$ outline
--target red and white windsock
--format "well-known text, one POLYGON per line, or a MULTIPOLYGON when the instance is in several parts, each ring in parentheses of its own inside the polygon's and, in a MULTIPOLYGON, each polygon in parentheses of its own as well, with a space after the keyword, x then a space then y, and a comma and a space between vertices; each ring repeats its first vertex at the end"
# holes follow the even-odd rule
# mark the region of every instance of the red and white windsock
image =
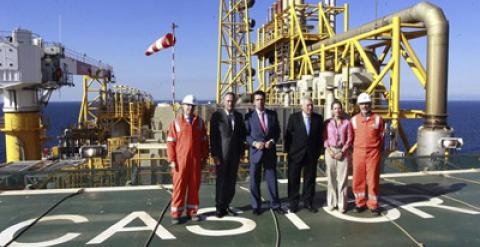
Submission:
POLYGON ((148 47, 148 48, 145 53, 146 56, 149 56, 163 49, 171 47, 174 45, 175 45, 176 40, 173 34, 171 33, 167 33, 166 35, 160 38, 148 47))

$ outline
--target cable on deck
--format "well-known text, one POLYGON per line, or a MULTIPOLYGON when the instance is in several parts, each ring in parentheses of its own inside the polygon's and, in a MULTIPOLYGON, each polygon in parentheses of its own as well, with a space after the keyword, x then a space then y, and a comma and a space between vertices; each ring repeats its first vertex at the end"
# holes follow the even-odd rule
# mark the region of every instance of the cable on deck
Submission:
POLYGON ((31 228, 40 220, 48 214, 53 210, 59 205, 68 199, 69 199, 78 195, 82 194, 85 190, 82 188, 76 191, 76 192, 69 194, 65 196, 50 207, 45 211, 31 223, 20 231, 20 232, 4 245, 4 247, 8 247, 9 246, 26 232, 31 228))
MULTIPOLYGON (((156 222, 156 224, 153 230, 150 234, 148 239, 147 240, 144 245, 144 247, 148 247, 152 241, 158 227, 163 219, 166 212, 170 206, 171 202, 171 198, 165 206, 164 206, 160 215, 156 222)), ((171 190, 164 188, 162 185, 161 188, 166 190, 169 194, 171 194, 171 190)))
MULTIPOLYGON (((274 222, 276 236, 275 247, 279 247, 281 244, 281 234, 280 227, 278 221, 276 217, 276 215, 272 208, 270 208, 270 212, 274 222)), ((250 191, 249 189, 242 186, 238 186, 242 189, 246 191, 250 191)), ((262 196, 261 198, 262 202, 264 202, 266 201, 262 196)))

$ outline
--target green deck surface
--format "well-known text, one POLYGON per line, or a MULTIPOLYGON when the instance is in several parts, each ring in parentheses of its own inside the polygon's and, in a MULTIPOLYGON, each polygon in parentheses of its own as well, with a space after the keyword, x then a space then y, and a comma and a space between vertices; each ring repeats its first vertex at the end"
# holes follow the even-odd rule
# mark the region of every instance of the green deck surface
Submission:
MULTIPOLYGON (((250 210, 248 184, 238 184, 236 194, 232 206, 244 212, 235 217, 226 217, 219 221, 210 213, 205 213, 205 221, 193 222, 183 218, 181 224, 172 226, 168 210, 161 222, 160 230, 163 234, 155 235, 149 246, 274 246, 278 236, 281 246, 416 246, 423 244, 427 246, 480 246, 480 230, 478 223, 480 219, 480 173, 477 169, 470 172, 435 175, 401 174, 381 179, 381 204, 385 210, 382 216, 374 217, 368 211, 358 214, 349 211, 344 216, 336 211, 328 212, 322 207, 325 202, 325 180, 319 179, 315 204, 319 207, 319 212, 314 214, 305 210, 289 215, 277 215, 280 236, 277 234, 273 218, 266 203, 264 213, 259 216, 253 215, 250 210), (251 228, 247 231, 231 235, 229 231, 241 228, 243 224, 230 219, 243 219, 251 228), (292 221, 291 217, 299 219, 303 227, 298 228, 292 221), (374 223, 366 221, 379 221, 374 223)), ((92 190, 88 189, 82 193, 66 200, 53 209, 46 217, 69 214, 75 215, 84 221, 76 223, 66 219, 39 222, 19 237, 15 246, 31 246, 35 243, 54 240, 68 233, 78 234, 72 239, 63 243, 51 242, 35 246, 144 246, 151 232, 151 227, 169 202, 170 196, 167 190, 154 186, 148 187, 120 187, 118 192, 100 188, 92 190), (132 213, 138 213, 122 230, 114 231, 102 240, 97 240, 102 233, 132 213), (140 215, 146 222, 142 221, 140 215)), ((30 194, 26 191, 0 193, 0 243, 5 243, 9 238, 8 232, 16 224, 28 219, 36 218, 69 193, 41 194, 30 194)), ((201 209, 206 210, 214 205, 214 185, 201 185, 201 209)), ((286 197, 287 183, 279 183, 280 194, 282 198, 286 197)), ((267 195, 265 185, 262 185, 263 195, 267 195)), ((350 210, 354 201, 349 202, 350 210)))

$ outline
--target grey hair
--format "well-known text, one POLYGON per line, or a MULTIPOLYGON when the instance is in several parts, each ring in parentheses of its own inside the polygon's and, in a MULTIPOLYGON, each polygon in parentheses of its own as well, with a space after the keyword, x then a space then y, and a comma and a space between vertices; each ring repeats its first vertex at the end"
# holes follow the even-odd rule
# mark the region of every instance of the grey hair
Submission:
POLYGON ((300 100, 300 104, 302 105, 308 100, 313 102, 312 98, 310 96, 306 95, 302 96, 300 100))

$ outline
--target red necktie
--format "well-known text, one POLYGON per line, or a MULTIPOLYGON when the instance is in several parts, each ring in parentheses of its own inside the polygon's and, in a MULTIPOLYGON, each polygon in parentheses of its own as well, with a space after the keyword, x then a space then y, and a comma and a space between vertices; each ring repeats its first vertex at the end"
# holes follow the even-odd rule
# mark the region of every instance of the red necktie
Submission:
POLYGON ((264 119, 264 112, 261 112, 260 115, 260 119, 259 117, 260 123, 260 125, 263 132, 266 133, 267 131, 267 130, 264 119))

